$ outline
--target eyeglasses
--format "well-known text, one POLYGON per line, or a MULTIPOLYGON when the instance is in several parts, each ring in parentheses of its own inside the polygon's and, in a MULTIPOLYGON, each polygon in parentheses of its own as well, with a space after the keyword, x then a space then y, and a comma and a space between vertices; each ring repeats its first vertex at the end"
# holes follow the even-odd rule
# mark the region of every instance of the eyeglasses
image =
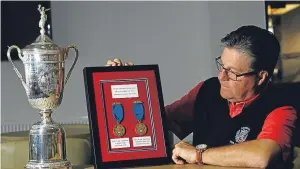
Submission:
POLYGON ((221 62, 221 56, 220 56, 216 58, 216 62, 218 71, 221 72, 223 70, 225 70, 226 75, 230 78, 229 79, 236 81, 237 81, 237 78, 242 76, 246 76, 253 75, 257 73, 257 71, 253 71, 245 73, 239 74, 233 72, 229 69, 225 68, 221 62))

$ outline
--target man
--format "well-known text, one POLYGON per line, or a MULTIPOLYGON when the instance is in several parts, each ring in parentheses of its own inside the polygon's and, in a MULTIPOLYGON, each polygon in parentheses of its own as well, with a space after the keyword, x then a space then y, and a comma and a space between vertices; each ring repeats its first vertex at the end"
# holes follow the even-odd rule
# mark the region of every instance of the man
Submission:
MULTIPOLYGON (((216 61, 219 72, 217 78, 211 78, 200 83, 187 94, 180 99, 165 107, 167 120, 169 129, 182 140, 191 133, 193 133, 193 145, 183 142, 176 144, 173 152, 172 159, 176 164, 193 163, 206 164, 222 166, 250 167, 263 168, 269 167, 284 168, 291 168, 292 164, 292 152, 293 148, 292 137, 295 128, 296 112, 283 98, 279 98, 275 88, 271 82, 271 78, 280 53, 280 46, 278 41, 273 34, 265 30, 255 26, 243 26, 223 37, 221 41, 223 49, 221 56, 216 58, 216 61)), ((106 66, 118 66, 123 65, 120 60, 116 59, 113 61, 109 60, 106 66)), ((132 63, 128 63, 125 65, 132 65, 132 63)))

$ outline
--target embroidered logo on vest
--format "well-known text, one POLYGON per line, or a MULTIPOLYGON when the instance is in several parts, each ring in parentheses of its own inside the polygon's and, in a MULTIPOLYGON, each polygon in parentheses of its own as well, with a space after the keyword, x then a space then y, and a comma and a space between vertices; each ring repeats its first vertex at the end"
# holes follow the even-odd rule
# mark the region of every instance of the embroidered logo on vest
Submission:
POLYGON ((235 139, 236 143, 240 143, 245 141, 247 137, 249 132, 250 132, 250 128, 248 127, 241 127, 241 129, 239 129, 236 133, 235 139))

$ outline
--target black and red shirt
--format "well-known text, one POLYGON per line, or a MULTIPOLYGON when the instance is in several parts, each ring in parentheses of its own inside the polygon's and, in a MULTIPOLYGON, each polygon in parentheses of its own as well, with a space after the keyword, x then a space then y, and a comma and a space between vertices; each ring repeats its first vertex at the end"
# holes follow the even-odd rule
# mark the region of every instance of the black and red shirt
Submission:
MULTIPOLYGON (((281 147, 283 160, 287 159, 291 152, 292 136, 293 130, 295 127, 295 122, 297 118, 296 112, 294 108, 290 106, 282 104, 275 108, 271 111, 266 114, 266 118, 262 117, 264 119, 262 127, 257 135, 256 139, 270 139, 275 141, 281 147)), ((195 110, 197 106, 195 106, 198 95, 202 88, 204 82, 201 82, 188 93, 180 99, 169 105, 165 107, 168 124, 172 132, 181 139, 183 139, 191 133, 195 131, 195 126, 190 124, 195 124, 195 110)), ((231 103, 227 102, 227 112, 230 118, 234 119, 239 117, 247 107, 260 98, 260 94, 250 99, 243 102, 235 103, 231 103)), ((219 89, 215 88, 214 90, 219 93, 219 89)), ((214 81, 217 81, 216 77, 214 81)), ((214 104, 211 104, 212 108, 214 104)))

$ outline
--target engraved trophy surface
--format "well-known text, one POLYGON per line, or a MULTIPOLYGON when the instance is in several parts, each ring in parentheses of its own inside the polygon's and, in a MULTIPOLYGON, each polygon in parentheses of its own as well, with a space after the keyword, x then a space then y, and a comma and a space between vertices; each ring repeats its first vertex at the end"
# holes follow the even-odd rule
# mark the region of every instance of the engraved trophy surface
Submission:
POLYGON ((33 43, 28 45, 22 50, 17 45, 10 46, 7 52, 8 59, 12 64, 17 75, 20 79, 25 89, 28 99, 29 104, 34 108, 40 110, 41 119, 36 123, 32 125, 29 134, 29 161, 25 167, 26 168, 71 168, 71 163, 67 160, 66 153, 66 137, 64 129, 60 124, 54 122, 51 117, 52 111, 60 105, 63 97, 63 90, 78 59, 78 51, 75 45, 70 45, 66 48, 62 48, 55 44, 53 42, 45 33, 45 29, 44 28, 47 17, 45 12, 49 10, 39 5, 37 10, 41 13, 41 18, 39 22, 40 34, 33 43), (25 72, 25 81, 11 59, 10 53, 14 49, 16 49, 19 57, 23 63, 25 72), (69 49, 75 49, 75 58, 71 67, 65 78, 65 61, 68 57, 69 49))

